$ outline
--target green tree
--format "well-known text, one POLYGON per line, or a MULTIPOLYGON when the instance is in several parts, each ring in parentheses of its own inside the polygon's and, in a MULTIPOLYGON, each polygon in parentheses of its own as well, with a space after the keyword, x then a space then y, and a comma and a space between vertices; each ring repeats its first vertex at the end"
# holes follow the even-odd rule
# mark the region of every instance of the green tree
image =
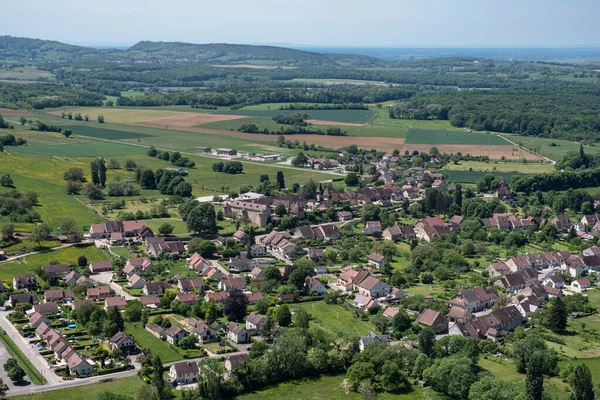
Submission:
POLYGON ((310 320, 310 316, 308 312, 302 307, 299 307, 295 312, 293 318, 293 322, 295 327, 302 329, 303 331, 307 331, 309 328, 310 320))
POLYGON ((435 333, 430 328, 426 327, 421 330, 418 337, 418 341, 419 351, 424 354, 430 357, 432 356, 436 339, 435 338, 435 333))
POLYGON ((238 288, 234 288, 229 291, 229 295, 223 303, 223 311, 225 315, 229 321, 241 321, 246 314, 247 307, 248 303, 248 299, 242 290, 238 288))
POLYGON ((158 230, 160 234, 160 235, 165 236, 171 235, 175 227, 171 224, 166 222, 162 224, 161 225, 158 230))
POLYGON ((23 379, 26 375, 25 371, 19 365, 15 365, 8 370, 6 372, 10 379, 15 382, 19 382, 23 380, 23 379))
POLYGON ((490 376, 485 376, 471 386, 468 398, 471 400, 524 400, 524 395, 521 391, 521 388, 515 383, 506 381, 490 376))
POLYGON ((526 379, 526 400, 542 400, 543 396, 543 368, 544 358, 542 353, 539 351, 535 351, 529 359, 529 364, 527 368, 526 379))
POLYGON ((407 374, 401 370, 399 366, 396 362, 389 360, 385 361, 381 370, 380 379, 382 388, 387 392, 398 394, 399 393, 407 393, 412 389, 407 374))
POLYGON ((48 224, 44 223, 35 226, 32 231, 29 238, 31 241, 36 242, 40 247, 41 245, 41 241, 48 239, 51 235, 52 229, 48 224))
POLYGON ((571 377, 570 384, 573 391, 570 396, 570 400, 594 400, 595 396, 591 373, 589 367, 585 364, 579 364, 575 369, 571 377))
POLYGON ((132 322, 140 322, 142 315, 142 306, 140 301, 128 301, 126 305, 124 314, 127 321, 132 322))
POLYGON ((15 228, 14 224, 10 223, 8 223, 3 225, 1 230, 2 238, 5 241, 12 239, 15 232, 15 228))
POLYGON ((374 380, 376 372, 373 364, 369 362, 360 361, 352 364, 348 369, 346 375, 350 384, 353 390, 358 390, 359 386, 362 382, 371 382, 374 380))
POLYGON ((284 174, 283 172, 279 170, 277 173, 276 177, 278 188, 281 190, 285 188, 285 181, 284 174))
POLYGON ((282 216, 286 215, 287 211, 284 204, 282 203, 278 203, 276 206, 274 211, 276 215, 280 216, 278 217, 284 217, 282 216))
POLYGON ((290 325, 292 321, 292 315, 288 305, 287 304, 283 304, 273 309, 273 317, 279 326, 286 327, 290 325))
POLYGON ((358 186, 359 182, 359 177, 356 173, 352 172, 350 173, 348 173, 345 178, 344 181, 347 186, 358 186))
POLYGON ((92 160, 90 164, 91 175, 92 179, 92 184, 97 185, 101 184, 100 183, 100 179, 99 174, 100 169, 99 164, 100 164, 99 160, 92 160))
POLYGON ((107 169, 103 157, 99 162, 98 164, 98 168, 99 180, 101 186, 104 187, 106 186, 106 173, 107 169))
POLYGON ((546 320, 546 324, 548 328, 554 332, 560 332, 564 331, 567 325, 567 320, 568 314, 564 303, 560 297, 556 297, 551 300, 546 320))
POLYGON ((14 183, 10 175, 8 174, 6 175, 1 175, 0 178, 0 185, 6 187, 11 187, 15 184, 14 183))

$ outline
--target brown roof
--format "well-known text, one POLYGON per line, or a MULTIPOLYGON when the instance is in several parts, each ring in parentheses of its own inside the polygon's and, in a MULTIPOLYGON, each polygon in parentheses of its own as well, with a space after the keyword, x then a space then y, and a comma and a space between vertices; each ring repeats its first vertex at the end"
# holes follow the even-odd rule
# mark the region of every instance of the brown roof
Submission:
POLYGON ((124 296, 116 296, 114 297, 109 297, 105 299, 105 306, 108 307, 114 307, 125 306, 127 302, 124 296))
POLYGON ((440 312, 426 308, 420 315, 417 320, 416 322, 417 322, 430 327, 434 325, 436 320, 437 319, 441 316, 440 312))
POLYGON ((197 362, 185 361, 181 362, 179 362, 172 365, 175 370, 176 374, 179 376, 190 374, 198 374, 198 370, 199 371, 197 362))

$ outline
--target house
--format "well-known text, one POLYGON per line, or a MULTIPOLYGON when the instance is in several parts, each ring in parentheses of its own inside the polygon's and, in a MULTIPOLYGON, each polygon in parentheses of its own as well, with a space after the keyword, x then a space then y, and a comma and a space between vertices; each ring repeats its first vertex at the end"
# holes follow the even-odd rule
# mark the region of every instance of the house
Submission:
POLYGON ((291 293, 287 294, 282 294, 278 296, 278 300, 282 301, 283 302, 293 302, 296 300, 296 296, 294 293, 291 293))
POLYGON ((333 224, 326 224, 324 225, 320 225, 314 229, 316 235, 319 239, 326 240, 337 240, 341 238, 341 232, 337 226, 333 224))
POLYGON ((549 277, 548 277, 543 281, 543 285, 546 286, 554 288, 562 289, 564 286, 564 280, 561 276, 557 275, 553 275, 549 277))
POLYGON ((124 355, 132 354, 136 352, 136 345, 134 339, 119 330, 110 340, 110 344, 111 350, 120 349, 124 355))
POLYGON ((528 318, 541 307, 543 300, 536 296, 528 296, 521 300, 516 306, 519 311, 523 317, 528 318))
POLYGON ((512 256, 506 261, 506 265, 509 267, 512 272, 514 272, 530 268, 533 266, 529 260, 527 256, 512 256))
POLYGON ((187 322, 192 329, 192 335, 197 336, 202 343, 207 343, 212 342, 219 341, 216 331, 210 326, 206 324, 203 320, 195 318, 189 318, 187 322))
POLYGON ((499 280, 495 282, 495 285, 501 287, 510 293, 511 292, 515 293, 521 290, 533 282, 537 282, 537 270, 530 268, 528 269, 522 270, 515 272, 506 274, 499 280))
POLYGON ((104 299, 111 296, 110 287, 108 286, 100 286, 96 288, 88 288, 87 291, 87 298, 96 300, 100 299, 104 299))
POLYGON ((223 279, 223 280, 219 282, 218 286, 219 290, 221 290, 228 291, 234 288, 237 288, 242 290, 246 288, 246 283, 244 279, 242 278, 231 278, 229 279, 223 279))
POLYGON ((264 271, 260 268, 255 266, 249 274, 250 277, 254 279, 264 278, 264 271))
POLYGON ((158 295, 162 294, 166 291, 165 290, 169 288, 169 285, 165 282, 158 281, 154 282, 147 282, 143 289, 144 294, 149 295, 158 295))
POLYGON ((267 253, 267 247, 261 244, 257 244, 252 246, 251 247, 251 256, 254 257, 258 257, 265 256, 267 253))
POLYGON ((197 253, 194 253, 189 259, 186 264, 188 268, 195 270, 199 273, 200 273, 204 272, 208 267, 209 269, 209 263, 202 257, 197 253))
POLYGON ((13 277, 13 289, 16 290, 24 289, 28 291, 32 290, 33 291, 37 289, 37 283, 35 275, 31 274, 26 274, 24 275, 17 275, 13 277))
POLYGON ((384 230, 382 235, 383 239, 393 241, 395 242, 399 240, 402 236, 402 232, 399 227, 395 226, 393 227, 389 227, 384 230))
POLYGON ((77 279, 76 284, 79 285, 86 285, 87 288, 91 288, 94 287, 94 283, 91 279, 86 276, 81 276, 77 279))
POLYGON ((138 298, 141 303, 143 308, 156 308, 158 307, 160 302, 160 298, 157 296, 153 295, 149 295, 147 296, 142 296, 138 298))
POLYGON ((61 301, 65 302, 74 300, 73 299, 72 291, 68 290, 63 290, 59 289, 57 290, 48 290, 44 291, 44 294, 45 302, 56 302, 61 301))
POLYGON ((504 275, 511 272, 510 268, 506 263, 502 262, 497 262, 499 263, 493 263, 489 265, 486 269, 490 276, 492 277, 504 275))
POLYGON ((318 279, 307 276, 305 279, 305 283, 304 285, 307 293, 310 295, 324 296, 326 293, 326 288, 324 284, 318 279))
POLYGON ((456 230, 455 226, 448 225, 438 216, 434 217, 422 219, 416 223, 414 230, 415 230, 415 235, 417 238, 425 240, 429 242, 438 237, 444 234, 450 233, 456 230))
POLYGON ((423 326, 431 328, 436 334, 444 333, 448 331, 448 322, 446 318, 438 311, 433 310, 426 308, 419 316, 416 321, 418 323, 423 326))
POLYGON ((248 305, 252 305, 257 303, 258 301, 263 300, 263 296, 261 292, 251 293, 246 292, 246 296, 248 303, 248 305))
POLYGON ((53 264, 55 265, 50 265, 42 266, 41 269, 49 275, 47 276, 54 277, 63 275, 67 275, 69 272, 69 267, 65 264, 53 264))
POLYGON ((233 239, 234 239, 236 243, 244 245, 246 245, 248 241, 249 237, 246 233, 240 230, 237 230, 233 235, 233 239))
POLYGON ((586 278, 581 278, 576 280, 571 283, 571 286, 574 291, 583 291, 591 287, 591 285, 588 279, 586 278))
POLYGON ((9 296, 9 302, 13 308, 17 305, 15 304, 24 303, 29 303, 33 305, 38 304, 38 299, 37 294, 33 293, 16 293, 18 294, 13 294, 9 296))
POLYGON ((156 337, 162 340, 164 340, 166 333, 164 329, 160 326, 154 323, 148 323, 145 325, 145 329, 156 337))
POLYGON ((247 353, 242 353, 233 355, 227 357, 225 363, 225 367, 227 370, 229 374, 231 374, 234 368, 238 365, 248 361, 249 359, 249 354, 247 353))
POLYGON ((194 305, 197 301, 198 299, 198 295, 194 293, 180 293, 176 295, 175 300, 180 301, 178 302, 185 303, 190 305, 194 305))
POLYGON ((307 255, 309 259, 310 259, 314 262, 317 263, 323 260, 324 258, 324 249, 322 248, 318 248, 310 247, 307 255))
POLYGON ((388 307, 384 310, 383 315, 384 316, 391 319, 392 318, 399 312, 399 309, 395 307, 388 307))
POLYGON ((111 261, 96 261, 91 263, 90 262, 89 268, 91 272, 91 273, 95 274, 105 272, 112 272, 113 270, 113 266, 111 261))
POLYGON ((352 220, 353 216, 352 212, 348 211, 338 211, 336 214, 339 222, 340 221, 348 221, 352 220))
POLYGON ((146 282, 141 276, 134 274, 128 279, 128 285, 130 289, 141 289, 145 287, 146 283, 146 282))
POLYGON ((373 308, 379 307, 379 304, 374 298, 367 296, 359 294, 360 295, 356 295, 353 301, 353 305, 357 308, 362 310, 367 311, 373 308))
POLYGON ((237 256, 239 257, 230 258, 228 266, 230 271, 239 272, 247 271, 251 270, 256 266, 256 262, 252 259, 237 256))
POLYGON ((49 319, 42 314, 38 312, 36 312, 27 317, 29 318, 30 326, 37 328, 40 324, 45 323, 48 325, 51 323, 49 319))
POLYGON ((130 237, 141 236, 143 232, 149 230, 144 220, 135 220, 133 221, 110 221, 100 224, 93 224, 90 228, 90 235, 92 239, 109 239, 112 233, 116 232, 121 233, 123 238, 130 237))
POLYGON ((176 345, 178 344, 180 340, 187 336, 188 336, 188 332, 181 328, 175 325, 174 325, 169 328, 165 330, 165 333, 166 341, 171 344, 176 345))
POLYGON ((60 312, 60 310, 57 304, 58 303, 50 302, 52 303, 48 303, 38 304, 34 305, 33 308, 34 313, 38 313, 42 315, 55 314, 60 312))
POLYGON ((187 293, 195 289, 200 291, 204 288, 205 284, 203 278, 197 278, 193 279, 182 279, 178 280, 178 284, 177 285, 181 292, 187 293))
POLYGON ((359 283, 355 284, 356 289, 358 290, 359 294, 370 297, 375 298, 379 298, 388 296, 391 292, 391 287, 386 283, 374 277, 369 275, 360 281, 359 283))
POLYGON ((368 336, 361 336, 359 340, 359 346, 360 352, 363 352, 366 346, 370 344, 388 344, 390 340, 389 336, 387 335, 378 335, 373 332, 369 332, 368 336))
POLYGON ((72 271, 68 273, 65 278, 65 283, 68 285, 75 285, 77 281, 81 276, 77 271, 72 271))
POLYGON ((152 268, 152 264, 151 260, 147 257, 141 257, 137 258, 134 258, 128 259, 125 268, 130 267, 132 267, 138 270, 148 270, 152 268))
POLYGON ((205 300, 207 301, 211 301, 211 300, 217 303, 218 304, 223 304, 223 303, 229 296, 230 295, 226 292, 207 292, 205 296, 205 300))
POLYGON ((231 218, 246 219, 262 228, 266 227, 267 221, 271 215, 271 207, 267 205, 244 201, 232 201, 223 203, 223 212, 225 216, 231 218))
POLYGON ((107 310, 110 308, 116 308, 120 310, 124 310, 126 306, 127 302, 124 296, 116 296, 114 297, 109 297, 105 299, 105 304, 104 308, 107 310))
POLYGON ((248 332, 244 327, 237 324, 233 322, 229 322, 227 325, 227 338, 235 343, 246 343, 250 341, 250 336, 248 332))
POLYGON ((198 152, 211 153, 212 149, 210 147, 206 147, 198 146, 197 148, 196 146, 194 150, 198 152))
POLYGON ((473 317, 468 309, 461 308, 453 306, 445 317, 451 322, 465 322, 471 319, 473 317))
POLYGON ((368 264, 378 269, 379 269, 383 266, 385 262, 385 258, 383 255, 376 253, 372 252, 368 257, 368 264))
POLYGON ((77 352, 73 352, 73 354, 69 356, 67 360, 67 364, 69 368, 70 375, 83 376, 88 375, 94 372, 94 367, 77 352))
POLYGON ((197 382, 199 373, 198 363, 193 361, 183 361, 175 363, 170 367, 169 372, 169 380, 174 383, 179 384, 187 384, 197 382))
POLYGON ((157 240, 151 241, 147 246, 147 254, 157 258, 161 257, 165 255, 178 256, 186 252, 184 244, 180 241, 167 241, 163 238, 153 238, 157 240))
POLYGON ((381 234, 382 230, 381 223, 380 221, 367 221, 363 229, 363 233, 367 235, 377 235, 381 234))
POLYGON ((450 307, 456 307, 465 309, 472 313, 491 308, 500 297, 496 289, 490 288, 484 288, 479 286, 469 290, 462 290, 458 293, 452 296, 450 300, 447 302, 450 307))
POLYGON ((316 238, 316 234, 312 227, 308 226, 309 225, 305 225, 303 226, 297 227, 294 233, 294 237, 297 238, 301 238, 312 239, 316 238))
POLYGON ((573 225, 573 224, 569 216, 564 214, 562 215, 558 215, 551 218, 550 221, 560 232, 565 232, 565 233, 569 231, 573 225))
POLYGON ((260 329, 265 321, 265 317, 255 312, 252 312, 246 319, 246 330, 255 334, 260 331, 260 329))

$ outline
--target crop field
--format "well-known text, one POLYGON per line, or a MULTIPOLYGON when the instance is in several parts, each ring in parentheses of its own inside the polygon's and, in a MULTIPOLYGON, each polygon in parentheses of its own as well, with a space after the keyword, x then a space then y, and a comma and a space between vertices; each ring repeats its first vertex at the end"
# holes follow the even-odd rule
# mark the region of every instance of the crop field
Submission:
POLYGON ((418 129, 410 129, 405 142, 407 144, 428 144, 441 145, 445 144, 474 145, 507 145, 508 143, 505 139, 500 136, 491 134, 475 133, 466 132, 461 130, 418 129))
MULTIPOLYGON (((527 149, 533 150, 538 153, 552 160, 557 161, 570 152, 578 152, 580 144, 576 142, 566 140, 541 138, 528 136, 524 136, 505 134, 501 135, 516 143, 521 145, 527 149)), ((594 146, 584 145, 584 151, 588 154, 596 154, 600 153, 600 146, 594 146)))
POLYGON ((5 80, 13 80, 17 81, 22 80, 37 80, 40 78, 52 78, 53 74, 47 71, 39 70, 34 67, 18 67, 11 69, 0 69, 0 79, 5 80))
POLYGON ((511 162, 498 162, 461 161, 457 164, 449 163, 446 168, 453 171, 480 171, 493 173, 512 172, 526 174, 530 174, 549 173, 555 171, 554 165, 549 163, 544 164, 537 162, 532 162, 525 164, 517 162, 509 163, 511 162))
POLYGON ((375 113, 370 110, 276 110, 278 109, 271 110, 243 109, 238 110, 219 111, 218 114, 234 115, 239 116, 264 117, 270 118, 279 114, 287 116, 297 112, 302 112, 308 114, 310 119, 337 122, 364 124, 369 122, 374 117, 375 113))
POLYGON ((140 153, 144 153, 148 150, 145 148, 111 142, 90 141, 81 143, 50 145, 41 145, 19 146, 9 150, 14 153, 23 153, 33 155, 67 157, 114 157, 140 153))

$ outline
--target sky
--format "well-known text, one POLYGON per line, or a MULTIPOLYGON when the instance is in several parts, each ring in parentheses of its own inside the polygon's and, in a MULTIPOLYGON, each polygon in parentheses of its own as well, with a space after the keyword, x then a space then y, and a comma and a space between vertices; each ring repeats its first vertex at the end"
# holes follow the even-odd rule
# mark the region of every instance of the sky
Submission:
POLYGON ((389 47, 424 46, 580 46, 600 44, 600 25, 596 22, 600 11, 600 1, 596 0, 328 0, 104 0, 28 0, 0 0, 0 7, 3 17, 0 26, 0 35, 7 35, 56 40, 68 43, 90 45, 130 45, 142 40, 204 43, 285 44, 320 46, 385 46, 389 47))

